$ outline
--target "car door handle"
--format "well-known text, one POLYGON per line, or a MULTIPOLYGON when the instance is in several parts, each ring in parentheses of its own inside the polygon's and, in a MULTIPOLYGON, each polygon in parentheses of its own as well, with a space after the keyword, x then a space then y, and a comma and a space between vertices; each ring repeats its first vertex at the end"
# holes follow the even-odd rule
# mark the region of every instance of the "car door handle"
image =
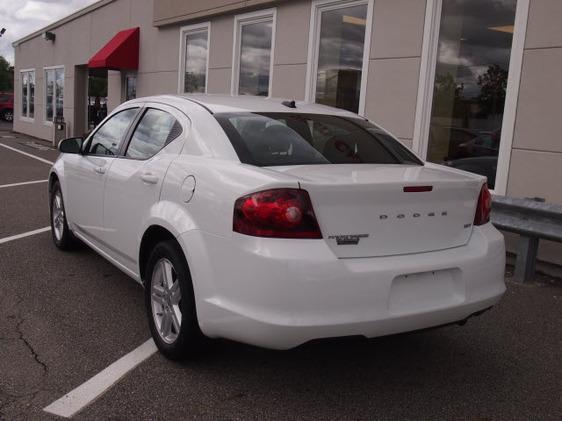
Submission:
POLYGON ((104 174, 106 170, 105 171, 105 167, 94 167, 94 171, 98 174, 104 175, 102 174, 104 174))
POLYGON ((149 184, 157 184, 158 182, 158 177, 150 173, 143 173, 141 176, 141 180, 146 183, 149 184))

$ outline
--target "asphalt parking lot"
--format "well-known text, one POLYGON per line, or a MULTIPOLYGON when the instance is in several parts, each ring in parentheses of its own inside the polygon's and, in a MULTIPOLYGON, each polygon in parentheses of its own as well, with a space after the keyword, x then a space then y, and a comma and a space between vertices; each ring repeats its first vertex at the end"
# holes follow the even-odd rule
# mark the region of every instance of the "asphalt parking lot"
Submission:
MULTIPOLYGON (((471 420, 562 419, 562 281, 540 276, 527 286, 511 282, 507 272, 507 295, 494 309, 464 325, 370 340, 338 340, 309 344, 287 352, 275 352, 219 340, 207 354, 195 360, 174 364, 156 353, 126 374, 113 388, 73 417, 79 420, 201 419, 205 420, 274 419, 467 419, 471 420)), ((49 164, 0 145, 0 419, 57 419, 42 409, 95 375, 149 339, 141 287, 86 247, 68 254, 56 250, 47 231, 5 242, 1 240, 49 226, 47 187, 49 164)), ((0 126, 0 143, 48 161, 54 161, 58 153, 43 142, 12 133, 5 123, 0 126)))

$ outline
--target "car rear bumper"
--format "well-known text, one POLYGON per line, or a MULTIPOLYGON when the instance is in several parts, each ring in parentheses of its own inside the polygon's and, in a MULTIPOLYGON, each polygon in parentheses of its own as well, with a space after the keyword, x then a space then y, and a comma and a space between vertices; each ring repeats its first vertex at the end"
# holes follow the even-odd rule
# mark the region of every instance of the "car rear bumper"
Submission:
POLYGON ((194 281, 199 322, 204 333, 211 337, 222 337, 274 349, 288 349, 314 339, 356 335, 373 337, 427 328, 464 320, 473 314, 494 305, 505 292, 504 276, 505 250, 503 236, 490 224, 474 228, 470 241, 464 246, 439 251, 407 255, 370 258, 338 259, 323 240, 291 240, 265 239, 236 235, 231 238, 218 237, 198 231, 191 231, 179 237, 186 252, 194 281))

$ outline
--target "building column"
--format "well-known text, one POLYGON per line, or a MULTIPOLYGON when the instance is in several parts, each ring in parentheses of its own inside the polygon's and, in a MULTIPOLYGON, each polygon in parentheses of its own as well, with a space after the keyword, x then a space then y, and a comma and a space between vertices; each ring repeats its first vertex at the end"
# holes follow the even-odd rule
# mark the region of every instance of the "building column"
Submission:
POLYGON ((107 101, 108 113, 109 113, 123 102, 123 98, 122 75, 120 71, 114 71, 108 70, 108 92, 107 101))

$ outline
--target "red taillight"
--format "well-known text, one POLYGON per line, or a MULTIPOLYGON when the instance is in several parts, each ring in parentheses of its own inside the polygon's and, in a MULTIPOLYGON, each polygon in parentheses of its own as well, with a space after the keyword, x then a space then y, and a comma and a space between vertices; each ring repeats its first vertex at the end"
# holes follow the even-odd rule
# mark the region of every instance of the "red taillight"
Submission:
POLYGON ((489 191, 486 182, 482 187, 478 200, 474 221, 474 225, 482 225, 487 223, 490 219, 490 215, 492 203, 492 197, 489 191))
POLYGON ((284 188, 258 192, 236 199, 234 210, 233 230, 238 233, 260 237, 293 238, 320 239, 322 237, 312 206, 309 195, 305 190, 284 188))

